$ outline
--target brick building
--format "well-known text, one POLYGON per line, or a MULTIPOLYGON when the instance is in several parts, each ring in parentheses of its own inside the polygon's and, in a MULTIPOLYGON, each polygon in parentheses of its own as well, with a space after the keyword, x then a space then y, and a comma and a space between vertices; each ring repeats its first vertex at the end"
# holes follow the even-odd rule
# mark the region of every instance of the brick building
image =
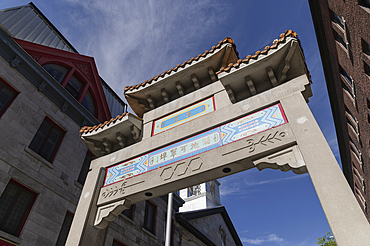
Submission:
POLYGON ((319 1, 309 0, 312 16, 322 60, 331 105, 335 124, 343 169, 345 175, 359 203, 367 217, 370 221, 370 211, 368 207, 370 202, 370 193, 368 189, 370 182, 370 80, 370 2, 365 0, 352 0, 348 1, 334 0, 325 0, 319 1))
MULTIPOLYGON (((99 75, 93 58, 79 54, 76 50, 35 5, 31 3, 23 6, 0 10, 0 174, 0 244, 8 246, 15 245, 64 245, 92 158, 96 155, 86 147, 78 134, 82 126, 91 126, 108 121, 118 115, 126 115, 126 105, 113 91, 99 75)), ((162 245, 164 241, 165 218, 167 207, 167 196, 139 203, 126 210, 109 226, 104 245, 162 245)), ((205 207, 201 210, 179 213, 174 217, 172 245, 221 245, 224 241, 229 245, 241 245, 240 240, 224 207, 218 204, 205 207)), ((173 210, 178 211, 185 201, 175 194, 173 210)), ((211 190, 203 190, 199 195, 204 195, 211 190)), ((98 150, 100 146, 93 146, 92 151, 98 150)))

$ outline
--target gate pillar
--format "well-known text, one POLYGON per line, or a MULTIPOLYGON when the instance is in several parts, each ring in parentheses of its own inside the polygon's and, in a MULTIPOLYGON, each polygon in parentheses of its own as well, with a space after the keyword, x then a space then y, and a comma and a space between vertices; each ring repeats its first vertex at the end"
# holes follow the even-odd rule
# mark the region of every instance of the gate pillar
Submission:
POLYGON ((338 245, 348 246, 353 245, 370 245, 370 226, 344 176, 332 152, 312 114, 301 93, 296 93, 280 100, 283 107, 304 160, 309 174, 331 229, 338 245))

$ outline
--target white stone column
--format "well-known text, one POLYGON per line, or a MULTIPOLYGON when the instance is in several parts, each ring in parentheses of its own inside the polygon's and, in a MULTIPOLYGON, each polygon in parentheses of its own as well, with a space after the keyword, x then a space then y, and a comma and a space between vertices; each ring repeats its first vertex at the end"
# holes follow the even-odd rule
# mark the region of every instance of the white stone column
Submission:
POLYGON ((301 93, 296 93, 280 100, 292 129, 306 165, 313 184, 331 229, 338 245, 343 246, 355 246, 370 245, 370 226, 342 172, 331 150, 313 116, 301 93))
POLYGON ((66 246, 103 246, 105 241, 107 228, 101 230, 94 228, 94 222, 97 210, 97 201, 100 189, 103 184, 105 175, 105 168, 98 168, 90 171, 87 176, 75 214, 73 220, 67 240, 66 246))

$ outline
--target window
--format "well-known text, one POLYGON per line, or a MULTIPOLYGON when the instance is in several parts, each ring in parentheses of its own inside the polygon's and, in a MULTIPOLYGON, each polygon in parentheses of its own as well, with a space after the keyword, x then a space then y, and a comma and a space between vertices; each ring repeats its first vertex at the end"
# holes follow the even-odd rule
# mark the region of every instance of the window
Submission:
POLYGON ((132 220, 133 220, 134 216, 135 204, 132 204, 129 209, 124 210, 122 213, 124 215, 128 218, 132 220))
POLYGON ((350 148, 357 158, 359 161, 361 165, 362 163, 362 156, 361 152, 356 145, 352 139, 350 137, 349 141, 350 139, 350 148))
POLYGON ((364 71, 369 77, 370 75, 370 66, 368 65, 366 65, 368 64, 364 62, 364 71))
POLYGON ((196 186, 189 187, 188 190, 188 197, 193 196, 195 196, 201 194, 201 189, 200 185, 196 185, 196 186))
POLYGON ((42 123, 36 134, 30 144, 29 148, 37 153, 44 158, 50 162, 54 159, 55 155, 65 133, 58 125, 46 117, 42 123))
POLYGON ((87 91, 81 103, 92 115, 95 115, 95 108, 93 98, 90 92, 91 91, 87 91))
POLYGON ((71 212, 67 211, 66 215, 63 222, 62 227, 59 234, 57 241, 55 246, 63 246, 65 245, 72 222, 73 218, 73 214, 71 212))
POLYGON ((125 245, 121 243, 114 239, 113 242, 112 246, 125 246, 125 245))
POLYGON ((347 73, 341 66, 339 66, 340 72, 340 73, 346 80, 351 86, 353 86, 353 82, 352 79, 347 73))
POLYGON ((81 82, 74 76, 72 76, 65 87, 65 88, 74 98, 78 99, 81 92, 82 87, 83 87, 81 82))
POLYGON ((0 230, 1 230, 15 236, 19 236, 19 235, 26 220, 36 198, 37 194, 24 186, 15 181, 11 180, 5 189, 0 198, 0 230))
POLYGON ((81 168, 79 176, 77 182, 83 185, 84 185, 89 169, 91 161, 91 160, 95 158, 90 152, 87 152, 84 160, 82 168, 81 168))
POLYGON ((370 0, 359 0, 359 4, 365 7, 370 8, 370 0))
POLYGON ((0 78, 0 118, 2 115, 10 105, 15 98, 18 94, 18 92, 4 81, 0 78))
POLYGON ((346 43, 342 37, 343 36, 340 36, 337 32, 333 30, 335 40, 338 42, 345 48, 347 47, 346 43))
POLYGON ((361 39, 362 46, 362 50, 365 54, 370 55, 370 46, 365 40, 361 39))
POLYGON ((90 91, 86 87, 90 86, 88 82, 83 80, 75 71, 75 69, 68 68, 55 64, 47 64, 42 67, 57 81, 77 100, 93 115, 95 116, 95 107, 94 100, 90 91))
POLYGON ((155 234, 156 213, 156 207, 152 202, 148 201, 146 201, 145 212, 144 224, 144 228, 148 230, 150 232, 154 234, 155 234))
POLYGON ((332 21, 337 24, 343 29, 344 29, 344 22, 342 18, 341 18, 335 13, 331 10, 330 9, 330 13, 331 21, 332 21))
POLYGON ((68 69, 62 66, 55 64, 47 64, 42 67, 54 78, 54 79, 60 83, 61 83, 64 77, 68 71, 68 69))
POLYGON ((215 182, 214 181, 210 181, 210 193, 212 197, 215 197, 215 182))

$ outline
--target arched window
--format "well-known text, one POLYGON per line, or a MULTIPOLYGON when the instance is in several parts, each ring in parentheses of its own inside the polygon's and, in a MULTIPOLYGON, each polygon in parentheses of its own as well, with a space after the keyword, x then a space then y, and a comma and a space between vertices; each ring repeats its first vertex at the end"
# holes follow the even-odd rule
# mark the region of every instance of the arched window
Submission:
POLYGON ((80 94, 81 90, 83 84, 73 75, 70 79, 65 87, 65 88, 74 98, 78 99, 80 94))
POLYGON ((90 92, 91 91, 87 91, 83 99, 81 104, 92 114, 95 115, 95 108, 93 98, 90 92))
POLYGON ((64 86, 65 84, 65 89, 89 111, 92 115, 96 116, 96 111, 95 106, 94 99, 90 91, 88 89, 85 94, 82 93, 86 90, 83 89, 90 85, 85 81, 79 77, 77 77, 74 69, 70 69, 56 64, 47 64, 42 66, 53 78, 64 86), (67 84, 65 81, 70 77, 67 84))
POLYGON ((61 83, 64 77, 68 71, 68 69, 62 66, 55 64, 47 64, 42 67, 54 78, 54 79, 60 83, 61 83))

